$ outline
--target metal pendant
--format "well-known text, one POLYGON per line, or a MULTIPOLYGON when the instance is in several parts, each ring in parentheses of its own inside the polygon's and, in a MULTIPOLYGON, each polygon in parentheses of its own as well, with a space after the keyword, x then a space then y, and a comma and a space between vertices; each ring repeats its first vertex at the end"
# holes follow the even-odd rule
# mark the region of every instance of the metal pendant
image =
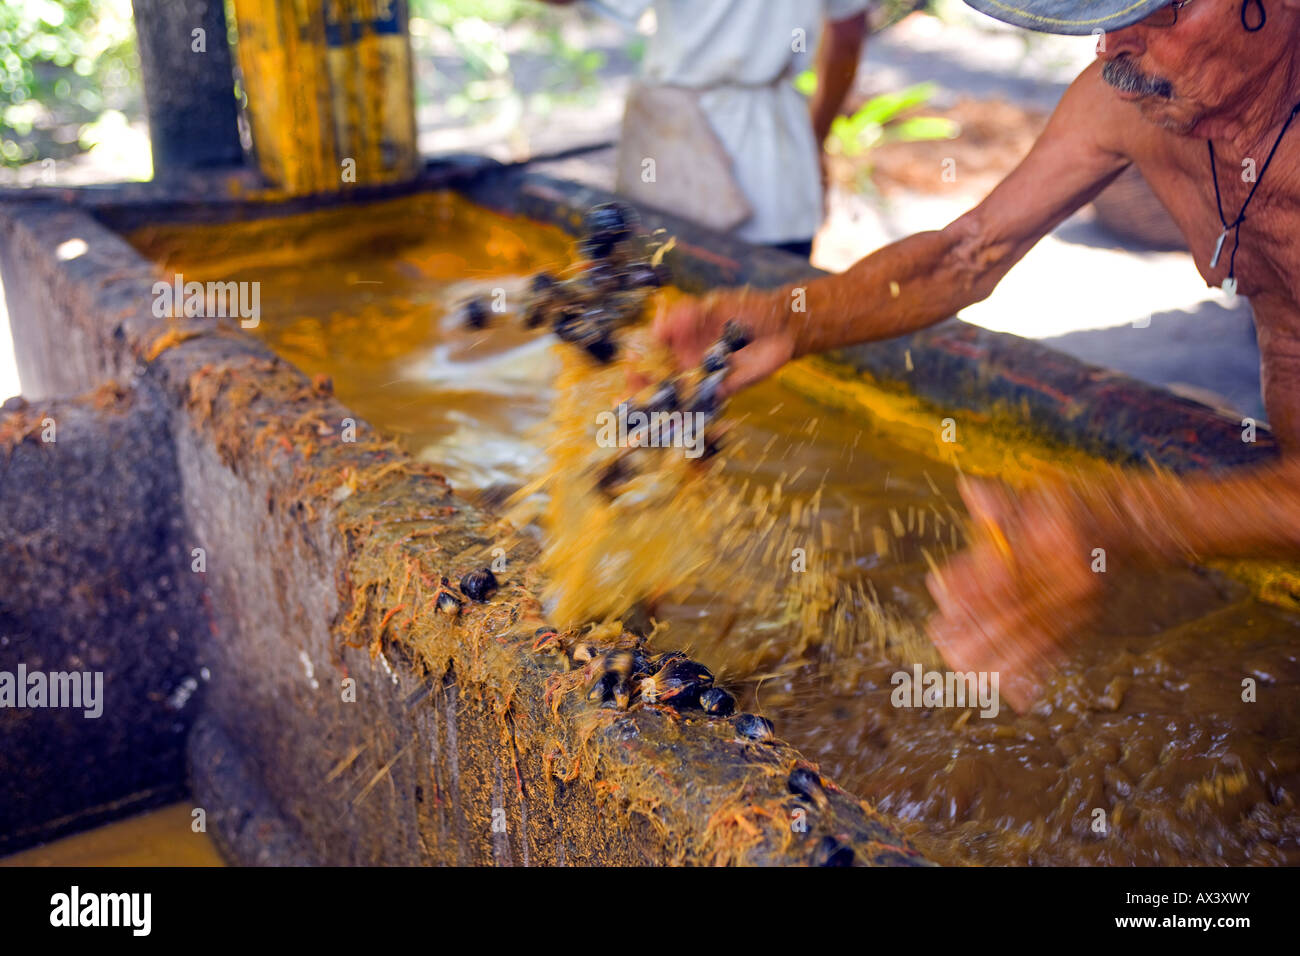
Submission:
POLYGON ((1218 265, 1223 246, 1228 234, 1229 230, 1225 227, 1220 234, 1216 243, 1212 257, 1209 264, 1210 268, 1216 268, 1218 265))
POLYGON ((1235 277, 1230 276, 1223 281, 1222 286, 1224 293, 1230 297, 1234 297, 1237 289, 1237 281, 1235 277))

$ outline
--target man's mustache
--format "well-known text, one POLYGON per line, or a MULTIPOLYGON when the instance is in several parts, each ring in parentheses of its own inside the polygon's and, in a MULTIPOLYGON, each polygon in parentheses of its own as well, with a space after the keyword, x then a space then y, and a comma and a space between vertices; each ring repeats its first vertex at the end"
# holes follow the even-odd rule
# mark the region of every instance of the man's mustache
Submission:
POLYGON ((1146 75, 1139 70, 1127 55, 1104 63, 1102 74, 1103 80, 1118 90, 1148 96, 1155 96, 1170 100, 1173 95, 1172 83, 1165 79, 1146 75))

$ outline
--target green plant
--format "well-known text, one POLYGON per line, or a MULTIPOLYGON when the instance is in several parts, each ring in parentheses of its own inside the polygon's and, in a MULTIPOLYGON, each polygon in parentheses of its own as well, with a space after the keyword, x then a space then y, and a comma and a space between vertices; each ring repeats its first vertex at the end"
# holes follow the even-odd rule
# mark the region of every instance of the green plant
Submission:
MULTIPOLYGON (((827 143, 828 150, 847 157, 857 157, 884 143, 893 142, 912 142, 955 138, 959 132, 959 126, 948 118, 932 116, 909 116, 905 115, 928 102, 937 90, 933 83, 921 83, 896 92, 881 94, 871 99, 851 115, 836 117, 832 124, 827 143)), ((807 96, 816 90, 816 76, 810 70, 795 78, 795 86, 807 96)))
POLYGON ((102 140, 105 116, 111 125, 140 112, 138 68, 130 0, 5 0, 0 5, 0 165, 16 166, 44 158, 66 158, 102 140))

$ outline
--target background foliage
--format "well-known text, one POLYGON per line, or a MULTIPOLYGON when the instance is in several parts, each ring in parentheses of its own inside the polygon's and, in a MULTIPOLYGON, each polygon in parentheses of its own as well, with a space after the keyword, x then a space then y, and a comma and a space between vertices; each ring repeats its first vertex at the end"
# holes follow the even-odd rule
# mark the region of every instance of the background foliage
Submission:
POLYGON ((553 7, 535 0, 411 0, 413 42, 416 55, 433 52, 433 45, 421 39, 435 36, 451 45, 452 57, 435 69, 433 86, 419 91, 423 98, 438 98, 452 114, 474 121, 496 112, 545 114, 556 100, 580 99, 595 87, 598 72, 606 63, 605 53, 576 46, 566 37, 565 24, 571 23, 580 6, 553 7), (529 72, 527 84, 520 84, 520 67, 529 72))
POLYGON ((66 158, 104 143, 114 130, 142 111, 130 0, 3 0, 0 4, 0 163, 13 167, 40 158, 66 158))
MULTIPOLYGON (((143 122, 144 110, 130 0, 0 0, 0 166, 13 167, 44 159, 66 160, 85 150, 122 145, 129 125, 143 122)), ((574 13, 531 0, 411 0, 412 32, 417 56, 429 54, 430 39, 436 36, 453 54, 433 71, 434 83, 417 91, 424 102, 435 96, 454 114, 473 122, 501 110, 546 112, 554 101, 579 97, 593 88, 605 54, 573 45, 563 29, 574 13), (522 92, 515 76, 521 59, 542 74, 529 76, 531 92, 522 92)))

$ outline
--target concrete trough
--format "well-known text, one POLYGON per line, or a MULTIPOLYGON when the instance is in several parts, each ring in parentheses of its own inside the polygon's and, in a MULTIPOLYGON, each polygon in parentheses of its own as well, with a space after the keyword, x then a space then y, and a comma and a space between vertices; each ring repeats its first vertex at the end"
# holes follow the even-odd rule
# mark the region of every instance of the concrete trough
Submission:
POLYGON ((146 385, 128 390, 109 382, 80 399, 46 401, 37 406, 12 399, 0 413, 0 626, 0 671, 12 676, 16 698, 0 714, 0 853, 89 826, 100 820, 182 798, 186 737, 201 700, 201 676, 194 651, 206 628, 202 589, 190 568, 169 419, 155 390, 146 385))
MULTIPOLYGON (((158 319, 151 312, 157 270, 119 235, 149 222, 224 221, 397 195, 397 187, 287 202, 192 197, 230 195, 228 180, 216 175, 165 187, 122 187, 5 197, 0 207, 0 261, 29 417, 102 387, 160 410, 162 444, 150 465, 176 492, 151 503, 152 516, 167 525, 166 553, 181 562, 182 671, 205 675, 188 717, 189 785, 221 850, 234 862, 279 864, 924 864, 890 820, 825 779, 825 799, 807 804, 788 787, 790 773, 808 762, 785 743, 742 741, 730 720, 594 709, 551 662, 532 652, 540 580, 527 545, 514 545, 498 597, 452 620, 428 612, 440 576, 454 579, 483 561, 503 535, 496 517, 457 497, 433 467, 414 461, 362 422, 355 442, 342 442, 328 425, 350 417, 325 381, 311 381, 231 322, 158 319), (203 571, 187 570, 195 547, 204 554, 203 571)), ((849 350, 842 367, 909 390, 941 406, 998 410, 1038 433, 1123 461, 1150 460, 1176 470, 1235 465, 1274 454, 1269 437, 1243 446, 1239 425, 1201 406, 1012 337, 953 322, 902 341, 849 350)), ((608 195, 511 167, 469 160, 432 165, 409 190, 453 188, 485 206, 576 229, 582 210, 608 195)), ((776 285, 812 274, 806 263, 646 212, 647 228, 667 227, 679 239, 669 265, 687 290, 743 283, 776 285)), ((28 454, 18 429, 0 428, 0 457, 28 454)), ((127 786, 107 768, 97 796, 127 786)), ((0 646, 0 671, 20 658, 14 643, 0 646)), ((147 681, 121 677, 125 694, 147 694, 147 681)), ((37 497, 31 506, 53 514, 58 499, 37 497)), ((109 626, 88 637, 105 643, 118 640, 109 626)), ((157 743, 145 735, 134 750, 146 756, 157 743)), ((5 473, 30 483, 30 470, 5 473)))

